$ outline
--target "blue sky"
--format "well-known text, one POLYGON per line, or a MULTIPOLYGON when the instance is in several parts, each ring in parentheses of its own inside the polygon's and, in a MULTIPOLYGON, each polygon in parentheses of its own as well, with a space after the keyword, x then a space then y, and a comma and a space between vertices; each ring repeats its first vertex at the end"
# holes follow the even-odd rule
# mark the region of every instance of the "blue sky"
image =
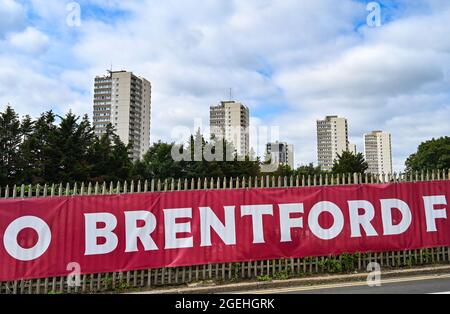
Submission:
MULTIPOLYGON (((184 126, 193 130, 195 119, 202 119, 204 125, 208 124, 209 106, 229 97, 229 88, 233 88, 233 96, 250 107, 253 126, 279 128, 280 139, 293 143, 296 148, 296 165, 316 162, 315 120, 329 114, 337 114, 349 118, 350 141, 357 145, 359 152, 363 150, 362 137, 364 133, 381 129, 392 133, 395 170, 402 171, 406 157, 415 151, 421 141, 450 134, 450 35, 450 0, 380 1, 382 27, 372 28, 366 25, 368 1, 356 0, 204 0, 85 0, 77 2, 81 9, 81 26, 72 28, 67 23, 67 0, 0 0, 0 107, 9 103, 21 114, 35 115, 50 109, 62 114, 70 109, 79 114, 91 113, 93 77, 106 73, 112 62, 114 69, 127 69, 150 80, 153 86, 152 140, 173 141, 173 129, 184 126)), ((259 154, 263 146, 252 139, 259 154)))

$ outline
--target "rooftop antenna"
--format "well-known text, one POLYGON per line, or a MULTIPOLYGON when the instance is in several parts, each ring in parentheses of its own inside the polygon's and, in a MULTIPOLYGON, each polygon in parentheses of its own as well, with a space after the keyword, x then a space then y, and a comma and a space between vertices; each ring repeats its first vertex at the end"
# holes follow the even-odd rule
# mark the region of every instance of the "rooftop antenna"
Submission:
POLYGON ((110 66, 110 70, 108 70, 106 71, 110 74, 112 74, 113 70, 113 65, 111 61, 110 66))
POLYGON ((232 101, 233 100, 232 95, 232 88, 229 89, 230 97, 230 101, 232 101))

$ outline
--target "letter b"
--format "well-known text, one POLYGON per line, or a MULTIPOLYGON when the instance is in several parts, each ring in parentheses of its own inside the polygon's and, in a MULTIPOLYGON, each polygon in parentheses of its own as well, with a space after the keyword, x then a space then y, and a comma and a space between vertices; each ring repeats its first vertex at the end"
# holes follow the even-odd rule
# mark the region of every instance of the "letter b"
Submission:
POLYGON ((85 242, 86 248, 85 255, 96 255, 107 254, 115 250, 118 244, 118 239, 117 235, 113 232, 117 225, 117 220, 115 216, 109 213, 96 213, 92 214, 85 214, 85 242), (102 238, 106 240, 102 245, 97 243, 98 238, 102 238), (105 225, 103 228, 98 228, 97 225, 99 222, 105 225))

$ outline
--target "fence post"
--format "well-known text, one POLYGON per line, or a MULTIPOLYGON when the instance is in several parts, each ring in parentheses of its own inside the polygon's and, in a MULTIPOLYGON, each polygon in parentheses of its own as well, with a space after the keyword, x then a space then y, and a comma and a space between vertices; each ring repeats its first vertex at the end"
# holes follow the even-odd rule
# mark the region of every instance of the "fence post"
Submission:
POLYGON ((14 183, 13 189, 12 198, 16 198, 17 190, 17 188, 15 184, 14 183))

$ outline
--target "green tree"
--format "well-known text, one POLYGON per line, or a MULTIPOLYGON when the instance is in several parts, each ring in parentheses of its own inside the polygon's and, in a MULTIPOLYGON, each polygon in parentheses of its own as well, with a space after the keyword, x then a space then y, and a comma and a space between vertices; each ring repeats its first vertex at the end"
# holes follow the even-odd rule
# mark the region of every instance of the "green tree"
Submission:
POLYGON ((204 156, 206 141, 198 129, 195 135, 191 135, 189 142, 186 149, 189 153, 189 159, 184 164, 184 170, 186 177, 191 178, 202 178, 207 177, 210 173, 210 167, 209 162, 205 160, 204 156))
POLYGON ((450 169, 450 137, 445 136, 437 139, 434 139, 421 143, 416 153, 412 154, 406 161, 406 170, 409 171, 432 170, 439 169, 450 169))
POLYGON ((312 176, 316 175, 325 174, 325 171, 321 170, 321 168, 320 166, 314 167, 315 166, 311 163, 308 165, 303 165, 296 169, 295 171, 295 175, 302 176, 308 176, 308 175, 312 176))
POLYGON ((368 169, 368 165, 363 156, 362 153, 354 154, 345 150, 341 155, 338 155, 338 159, 334 162, 332 172, 341 174, 346 173, 364 173, 368 169))
POLYGON ((88 161, 89 155, 89 150, 95 139, 94 132, 86 115, 80 121, 80 117, 75 116, 71 111, 63 117, 60 117, 61 121, 56 130, 49 139, 48 157, 53 161, 53 165, 57 168, 51 170, 56 172, 54 177, 48 177, 46 182, 80 182, 87 181, 89 177, 90 166, 88 161))
POLYGON ((100 138, 96 138, 89 150, 89 157, 88 159, 90 167, 90 180, 98 182, 111 182, 128 180, 133 170, 133 165, 129 153, 132 144, 126 146, 115 133, 111 124, 108 124, 105 132, 100 138))
POLYGON ((261 171, 260 167, 261 163, 258 157, 255 161, 251 156, 255 154, 252 151, 249 156, 238 156, 234 147, 233 143, 229 142, 225 140, 218 142, 214 142, 211 144, 219 147, 221 146, 223 153, 221 160, 217 162, 217 166, 221 169, 219 170, 210 168, 215 166, 214 162, 209 164, 211 174, 216 174, 216 177, 222 176, 223 177, 255 177, 260 175, 261 171))
POLYGON ((87 116, 80 118, 70 112, 63 117, 59 117, 59 124, 55 124, 57 117, 52 111, 45 112, 35 121, 28 116, 24 117, 21 122, 13 109, 7 107, 4 113, 0 113, 0 145, 1 150, 0 163, 0 184, 28 184, 90 181, 104 181, 129 180, 133 166, 129 153, 130 146, 125 146, 114 132, 110 125, 104 136, 97 138, 94 133, 87 116))
POLYGON ((142 160, 135 163, 134 175, 138 178, 143 179, 154 179, 180 178, 184 177, 182 163, 173 159, 171 154, 174 144, 168 144, 160 141, 157 143, 153 144, 149 150, 144 156, 142 160))
POLYGON ((250 156, 246 156, 244 161, 242 160, 236 159, 232 167, 233 171, 234 172, 227 176, 238 177, 255 177, 260 175, 261 173, 260 162, 259 157, 255 162, 254 160, 250 160, 250 156))
POLYGON ((293 176, 296 172, 288 165, 280 165, 277 170, 271 175, 281 177, 286 177, 293 176))
POLYGON ((57 177, 57 167, 55 166, 53 157, 51 154, 50 139, 55 137, 56 127, 54 124, 55 120, 55 114, 51 111, 43 113, 36 121, 33 121, 31 126, 29 126, 29 122, 25 121, 22 122, 24 130, 23 133, 24 137, 20 149, 21 175, 21 181, 25 184, 30 184, 43 183, 50 179, 57 177))
POLYGON ((17 158, 22 137, 22 133, 21 124, 18 116, 10 106, 7 106, 6 110, 0 114, 0 150, 1 154, 0 159, 0 184, 4 185, 7 184, 14 184, 14 182, 17 178, 19 174, 18 172, 19 168, 18 162, 18 158, 17 158))

